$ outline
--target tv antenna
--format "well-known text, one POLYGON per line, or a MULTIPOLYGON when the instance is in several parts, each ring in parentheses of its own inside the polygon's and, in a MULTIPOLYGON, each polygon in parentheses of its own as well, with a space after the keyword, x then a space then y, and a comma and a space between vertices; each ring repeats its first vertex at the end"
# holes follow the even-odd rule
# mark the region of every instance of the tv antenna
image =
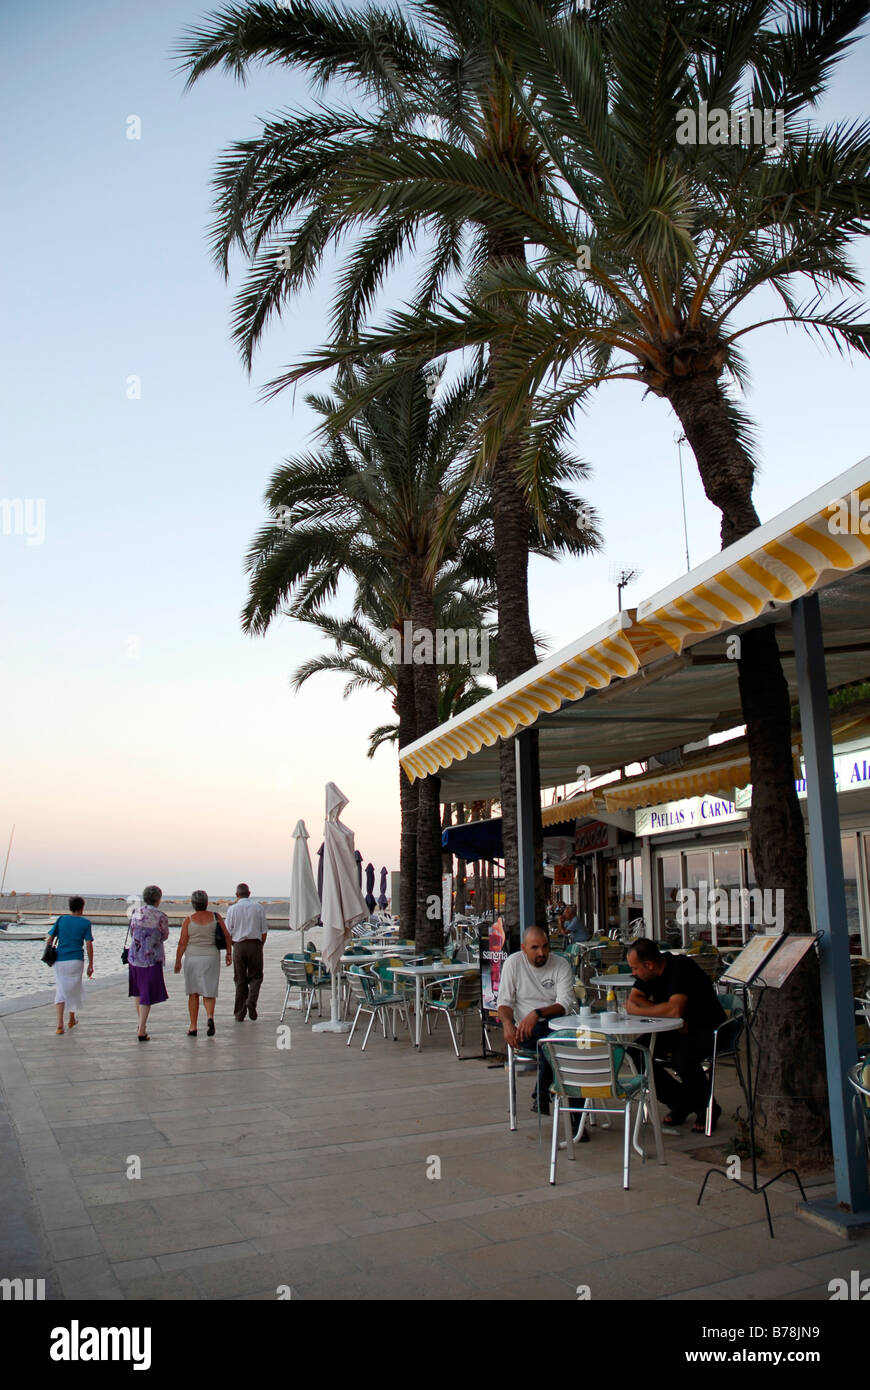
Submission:
POLYGON ((609 578, 611 583, 617 584, 618 602, 618 611, 622 612, 622 590, 626 587, 640 578, 643 572, 640 568, 624 566, 613 564, 610 568, 609 578))

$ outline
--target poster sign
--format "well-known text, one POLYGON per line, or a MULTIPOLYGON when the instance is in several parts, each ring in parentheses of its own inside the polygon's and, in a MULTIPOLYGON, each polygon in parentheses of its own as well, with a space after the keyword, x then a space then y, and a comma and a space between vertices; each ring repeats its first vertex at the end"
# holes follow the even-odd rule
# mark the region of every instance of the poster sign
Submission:
POLYGON ((558 864, 554 866, 554 884, 557 886, 572 886, 575 880, 575 867, 571 864, 564 865, 558 864))
POLYGON ((580 855, 590 853, 596 850, 606 848, 615 842, 615 835, 612 839, 610 834, 612 827, 602 821, 594 821, 590 823, 577 824, 575 831, 575 854, 580 855))
POLYGON ((480 956, 481 996, 483 1009, 491 1014, 497 1013, 497 996, 501 971, 508 954, 506 935, 502 920, 499 916, 492 924, 480 926, 480 956))

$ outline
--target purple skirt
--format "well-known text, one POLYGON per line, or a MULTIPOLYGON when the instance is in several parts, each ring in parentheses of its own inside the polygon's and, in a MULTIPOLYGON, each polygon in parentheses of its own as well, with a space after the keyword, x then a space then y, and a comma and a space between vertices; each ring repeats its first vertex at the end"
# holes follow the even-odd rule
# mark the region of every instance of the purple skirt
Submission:
POLYGON ((141 967, 128 964, 129 980, 128 996, 138 998, 141 1005, 151 1005, 166 1001, 169 997, 165 986, 162 963, 146 967, 141 967))

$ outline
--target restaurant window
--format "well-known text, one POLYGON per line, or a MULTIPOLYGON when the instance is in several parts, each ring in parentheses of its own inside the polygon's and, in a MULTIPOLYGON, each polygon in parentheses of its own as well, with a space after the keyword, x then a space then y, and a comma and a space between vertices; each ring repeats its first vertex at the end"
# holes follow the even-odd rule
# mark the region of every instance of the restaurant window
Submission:
POLYGON ((619 860, 619 911, 620 925, 624 926, 642 916, 643 903, 642 862, 640 854, 619 860))
MULTIPOLYGON (((861 927, 859 906, 858 857, 858 836, 854 833, 841 834, 841 840, 843 860, 847 926, 851 951, 861 945, 861 927)), ((868 840, 866 834, 863 839, 868 840)))
POLYGON ((723 890, 727 897, 727 906, 717 908, 715 922, 711 922, 711 932, 713 943, 719 947, 744 944, 745 928, 742 919, 746 912, 741 901, 741 850, 736 848, 713 849, 713 874, 712 885, 714 889, 723 890))
POLYGON ((658 893, 660 937, 664 940, 681 936, 681 930, 676 921, 678 908, 677 893, 681 885, 681 856, 677 854, 661 854, 658 859, 658 893))

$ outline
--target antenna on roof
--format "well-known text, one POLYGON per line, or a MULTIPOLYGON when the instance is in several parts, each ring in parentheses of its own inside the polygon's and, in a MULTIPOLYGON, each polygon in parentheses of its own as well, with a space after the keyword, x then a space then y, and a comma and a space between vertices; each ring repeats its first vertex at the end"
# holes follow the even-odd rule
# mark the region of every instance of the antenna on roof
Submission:
POLYGON ((640 568, 623 566, 614 563, 610 568, 609 578, 611 583, 617 584, 618 600, 618 611, 622 612, 622 590, 630 584, 640 578, 643 572, 640 568))

